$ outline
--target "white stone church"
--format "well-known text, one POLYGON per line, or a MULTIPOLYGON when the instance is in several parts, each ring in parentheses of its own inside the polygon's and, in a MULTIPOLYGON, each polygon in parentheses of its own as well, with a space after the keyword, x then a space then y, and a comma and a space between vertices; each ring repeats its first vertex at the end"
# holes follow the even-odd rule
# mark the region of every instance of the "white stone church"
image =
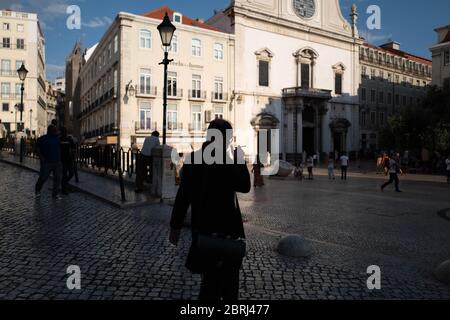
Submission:
POLYGON ((231 76, 234 87, 230 108, 231 112, 229 116, 238 131, 253 133, 249 140, 249 134, 237 134, 236 143, 243 146, 247 154, 252 155, 258 153, 258 131, 264 129, 268 130, 279 129, 280 155, 290 161, 295 161, 304 153, 325 155, 334 152, 355 152, 360 149, 359 132, 358 88, 360 84, 359 49, 363 42, 359 36, 355 24, 357 16, 355 7, 351 16, 352 22, 348 22, 341 12, 338 0, 234 0, 225 11, 215 14, 207 23, 223 31, 234 35, 234 67, 231 76))

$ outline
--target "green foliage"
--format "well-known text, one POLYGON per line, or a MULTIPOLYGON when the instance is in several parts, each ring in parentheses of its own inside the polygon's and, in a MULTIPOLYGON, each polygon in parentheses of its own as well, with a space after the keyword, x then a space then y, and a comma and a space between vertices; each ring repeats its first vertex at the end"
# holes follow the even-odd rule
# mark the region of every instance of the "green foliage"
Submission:
POLYGON ((444 91, 432 86, 421 105, 405 107, 397 114, 389 117, 387 126, 380 134, 381 145, 385 148, 407 150, 420 150, 424 147, 431 151, 446 152, 450 152, 450 90, 444 91))

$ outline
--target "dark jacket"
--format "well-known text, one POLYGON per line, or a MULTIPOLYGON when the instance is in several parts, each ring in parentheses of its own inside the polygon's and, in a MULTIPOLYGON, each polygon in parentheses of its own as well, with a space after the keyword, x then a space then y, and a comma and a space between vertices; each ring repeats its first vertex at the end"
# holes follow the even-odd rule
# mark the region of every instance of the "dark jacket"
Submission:
POLYGON ((60 148, 60 141, 59 137, 47 134, 39 138, 37 141, 38 154, 40 155, 41 160, 50 163, 56 163, 61 161, 60 148))
MULTIPOLYGON (((193 237, 193 242, 186 266, 193 272, 201 273, 198 267, 199 264, 205 264, 192 250, 195 244, 197 234, 217 234, 234 238, 245 238, 243 223, 241 213, 236 207, 236 192, 247 193, 251 190, 250 175, 246 164, 228 164, 224 165, 216 164, 211 165, 201 164, 185 164, 183 167, 183 172, 180 185, 173 210, 170 225, 173 229, 181 230, 189 206, 191 206, 191 222, 193 237)), ((194 154, 189 155, 193 160, 194 154)))

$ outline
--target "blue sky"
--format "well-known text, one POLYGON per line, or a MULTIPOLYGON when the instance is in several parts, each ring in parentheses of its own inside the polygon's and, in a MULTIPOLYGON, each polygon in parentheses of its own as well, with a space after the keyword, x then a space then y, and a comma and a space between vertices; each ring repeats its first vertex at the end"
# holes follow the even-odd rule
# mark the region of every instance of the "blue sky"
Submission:
MULTIPOLYGON (((135 13, 143 13, 165 5, 169 6, 193 18, 209 18, 215 9, 220 9, 225 7, 229 4, 230 0, 94 0, 0 0, 0 9, 5 8, 38 13, 43 26, 46 42, 47 75, 50 80, 64 72, 65 59, 73 46, 76 40, 80 40, 88 47, 94 44, 98 41, 118 12, 123 11, 135 13), (81 12, 82 26, 81 30, 67 30, 66 25, 67 16, 66 8, 73 4, 80 6, 81 12)), ((360 32, 371 43, 379 45, 391 39, 401 42, 402 49, 411 53, 430 58, 430 53, 428 48, 435 43, 436 39, 434 28, 450 24, 450 1, 443 0, 414 1, 406 0, 340 0, 343 15, 347 18, 350 11, 351 3, 357 3, 359 14, 358 21, 360 32), (381 29, 368 31, 366 25, 368 15, 366 11, 369 5, 378 5, 381 9, 381 29)))

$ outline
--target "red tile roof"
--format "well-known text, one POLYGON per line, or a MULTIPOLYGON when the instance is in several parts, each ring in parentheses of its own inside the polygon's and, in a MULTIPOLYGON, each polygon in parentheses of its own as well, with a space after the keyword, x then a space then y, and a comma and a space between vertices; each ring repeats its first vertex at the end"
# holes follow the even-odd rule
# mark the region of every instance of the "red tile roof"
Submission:
POLYGON ((432 66, 432 61, 428 59, 421 57, 402 51, 384 47, 380 47, 365 43, 364 45, 371 48, 381 51, 387 52, 401 57, 409 60, 428 65, 432 66))
MULTIPOLYGON (((173 13, 178 11, 176 11, 172 9, 167 6, 162 7, 154 10, 143 14, 143 16, 160 20, 162 21, 164 17, 166 12, 167 12, 169 16, 171 21, 173 21, 173 13)), ((185 25, 198 27, 204 29, 215 31, 223 33, 224 32, 220 30, 203 22, 198 21, 187 16, 183 15, 182 20, 182 24, 185 25)))

